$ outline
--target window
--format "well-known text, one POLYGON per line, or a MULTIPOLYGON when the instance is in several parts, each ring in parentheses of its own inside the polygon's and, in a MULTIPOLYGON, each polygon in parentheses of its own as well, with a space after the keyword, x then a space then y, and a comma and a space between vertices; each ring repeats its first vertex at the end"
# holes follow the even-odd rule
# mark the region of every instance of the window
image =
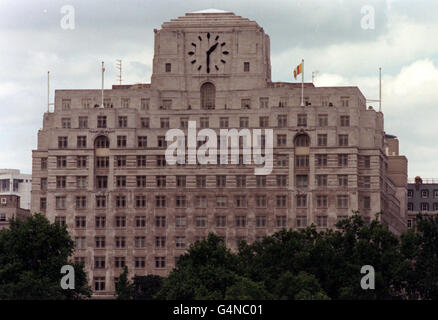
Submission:
POLYGON ((412 228, 412 219, 408 219, 407 222, 407 227, 408 229, 412 228))
POLYGON ((86 208, 87 204, 86 196, 76 196, 76 209, 84 209, 86 208))
POLYGON ((286 167, 288 163, 288 155, 278 155, 277 158, 277 165, 281 167, 286 167))
POLYGON ((146 117, 142 117, 140 121, 141 121, 141 127, 144 128, 149 128, 150 126, 150 119, 146 117))
POLYGON ((411 202, 409 202, 408 205, 408 211, 414 211, 414 204, 411 202))
POLYGON ((306 175, 296 175, 296 186, 299 188, 304 188, 308 186, 308 176, 306 175))
POLYGON ((216 207, 219 208, 223 208, 227 207, 227 196, 216 196, 216 207))
POLYGON ((129 108, 130 100, 129 98, 121 98, 121 107, 124 108, 129 108))
POLYGON ((281 128, 287 127, 287 115, 278 115, 277 120, 277 125, 280 129, 281 128))
POLYGON ((70 118, 62 118, 61 121, 62 128, 71 128, 71 122, 70 118))
POLYGON ((297 126, 307 127, 305 126, 307 126, 307 115, 305 114, 298 114, 297 121, 297 126))
POLYGON ((216 187, 225 187, 226 185, 226 176, 224 175, 219 175, 217 176, 216 177, 216 187))
POLYGON ((217 227, 221 228, 226 227, 226 216, 216 216, 216 227, 217 227))
POLYGON ((209 128, 209 118, 207 117, 201 117, 200 120, 200 128, 209 128))
POLYGON ((122 155, 116 155, 115 158, 115 165, 120 168, 121 167, 126 167, 126 156, 122 155))
POLYGON ((86 226, 86 217, 84 216, 79 216, 75 217, 75 227, 78 228, 85 228, 86 226))
POLYGON ((341 135, 338 135, 338 145, 341 146, 348 146, 348 135, 343 134, 339 134, 341 135))
POLYGON ((372 157, 368 156, 364 156, 364 167, 366 168, 370 168, 371 161, 370 158, 372 157))
POLYGON ((41 170, 45 170, 47 169, 47 165, 48 161, 47 158, 41 158, 41 170))
POLYGON ((145 267, 145 257, 135 257, 135 268, 138 269, 144 269, 145 267))
POLYGON ((324 228, 328 227, 327 226, 327 216, 317 216, 317 227, 324 228))
POLYGON ((316 166, 321 167, 327 167, 328 159, 328 155, 326 154, 316 154, 316 166))
POLYGON ((285 195, 277 195, 276 198, 276 207, 279 208, 286 208, 287 204, 287 196, 285 195))
POLYGON ((103 236, 98 236, 96 237, 95 238, 95 247, 98 248, 105 248, 105 237, 103 236))
POLYGON ((136 176, 136 183, 137 187, 144 187, 142 188, 146 187, 146 176, 142 175, 144 176, 136 176))
POLYGON ((95 269, 104 269, 105 267, 105 257, 96 256, 94 259, 95 261, 95 269))
POLYGON ((157 155, 156 158, 157 162, 157 166, 160 167, 164 167, 166 166, 166 162, 165 157, 164 155, 157 155))
POLYGON ((56 176, 56 186, 59 190, 60 189, 66 188, 66 176, 56 176))
POLYGON ((119 116, 118 119, 118 127, 121 128, 127 128, 127 124, 128 120, 127 116, 119 116))
POLYGON ((80 116, 78 119, 78 127, 81 129, 88 128, 88 117, 84 116, 80 116))
POLYGON ((317 208, 327 208, 328 201, 327 200, 327 195, 317 195, 317 208))
POLYGON ((348 185, 348 175, 338 175, 338 185, 343 187, 347 187, 348 185))
POLYGON ((136 208, 145 208, 147 204, 146 201, 146 196, 142 195, 136 195, 135 198, 135 204, 136 208))
POLYGON ((348 107, 349 105, 349 97, 341 97, 341 106, 344 107, 348 107))
POLYGON ((279 228, 285 228, 287 225, 287 220, 286 216, 282 215, 283 216, 276 216, 276 227, 279 228))
POLYGON ((77 156, 76 163, 77 161, 77 168, 86 168, 87 166, 87 156, 77 156))
POLYGON ((165 63, 165 72, 171 72, 171 63, 165 63))
POLYGON ((411 189, 407 191, 407 194, 408 198, 413 198, 413 195, 414 193, 412 189, 411 189))
POLYGON ((235 219, 235 223, 236 227, 240 227, 242 228, 246 227, 246 216, 236 216, 235 219))
POLYGON ((108 168, 109 166, 109 157, 96 157, 96 167, 99 168, 108 168))
POLYGON ((266 176, 264 175, 257 175, 256 178, 256 186, 259 187, 265 187, 266 185, 266 176))
POLYGON ((136 236, 134 240, 135 242, 135 247, 138 248, 145 248, 146 246, 146 237, 144 236, 136 236))
POLYGON ((421 190, 421 198, 429 198, 429 191, 427 190, 421 190))
POLYGON ((423 211, 429 211, 429 203, 424 203, 424 202, 420 204, 420 210, 423 211))
POLYGON ((183 236, 176 236, 175 239, 175 244, 176 248, 185 248, 186 244, 185 243, 185 237, 183 236))
POLYGON ((307 206, 307 196, 305 195, 297 195, 297 208, 306 208, 307 206))
POLYGON ((109 148, 109 139, 105 136, 99 136, 95 141, 96 148, 109 148))
POLYGON ((295 146, 298 147, 308 147, 310 143, 310 141, 309 137, 305 134, 300 134, 295 137, 295 146))
POLYGON ((266 216, 256 216, 256 227, 260 228, 261 227, 266 227, 266 220, 267 222, 266 216))
POLYGON ((278 134, 277 137, 277 145, 278 147, 282 146, 286 146, 286 134, 278 134))
POLYGON ((97 119, 97 128, 106 128, 107 126, 106 116, 98 116, 97 119))
POLYGON ((141 110, 149 110, 149 107, 150 99, 145 98, 141 98, 141 101, 140 106, 141 110))
POLYGON ((116 248, 125 248, 126 246, 126 237, 122 236, 116 236, 115 239, 116 248))
POLYGON ((127 145, 127 137, 125 136, 117 136, 117 147, 120 148, 125 148, 127 145))
POLYGON ((205 195, 201 195, 199 196, 195 196, 195 208, 206 208, 207 206, 207 199, 205 195))
POLYGON ((155 268, 165 268, 165 257, 155 257, 155 268))
POLYGON ((201 109, 214 109, 215 107, 215 87, 211 82, 207 82, 202 85, 200 89, 201 95, 201 109))
POLYGON ((244 72, 249 72, 250 70, 250 62, 244 62, 244 70, 243 68, 244 72))
POLYGON ((246 197, 245 195, 240 195, 235 197, 235 204, 237 208, 242 208, 247 206, 246 197))
POLYGON ((165 188, 166 186, 166 176, 156 176, 156 183, 157 187, 161 188, 165 188))
POLYGON ((206 176, 202 176, 198 175, 197 177, 196 175, 196 184, 197 188, 205 188, 206 186, 206 176))
POLYGON ((363 186, 364 188, 368 188, 368 190, 371 186, 371 177, 369 176, 363 176, 363 186))
POLYGON ((433 205, 433 211, 438 211, 438 202, 434 202, 433 205))
POLYGON ((62 110, 69 110, 70 108, 71 103, 71 99, 62 99, 62 110))
POLYGON ((62 226, 66 226, 66 217, 64 216, 56 216, 55 218, 55 222, 59 223, 61 227, 62 226))
POLYGON ((97 291, 104 291, 105 289, 105 277, 94 277, 94 290, 97 291))
POLYGON ((338 154, 338 166, 343 167, 349 166, 348 165, 348 154, 338 154))
POLYGON ((195 219, 195 226, 199 228, 203 227, 202 228, 206 227, 207 223, 207 217, 205 216, 196 216, 195 219))
POLYGON ((106 217, 104 216, 99 216, 95 217, 95 228, 100 229, 105 228, 106 222, 106 217))
POLYGON ((248 128, 249 126, 249 118, 247 117, 240 117, 239 122, 240 127, 243 128, 248 128))
POLYGON ((187 206, 186 196, 184 195, 177 195, 175 199, 176 201, 176 205, 174 205, 178 208, 186 208, 187 206))
POLYGON ((370 196, 364 196, 363 201, 363 205, 364 209, 370 209, 371 207, 371 200, 370 196))
POLYGON ((155 247, 158 248, 165 248, 166 246, 166 237, 164 236, 159 236, 155 237, 155 247))
POLYGON ((327 134, 318 134, 317 136, 317 140, 318 146, 327 146, 327 134))
POLYGON ((106 206, 106 196, 96 196, 96 207, 99 208, 105 208, 106 206))
POLYGON ((250 109, 251 107, 251 100, 246 98, 245 99, 241 99, 241 109, 250 109))
POLYGON ((167 146, 167 141, 165 140, 165 136, 158 136, 157 139, 157 146, 160 148, 166 148, 167 146))
POLYGON ((287 176, 285 175, 277 175, 276 177, 276 181, 277 187, 286 187, 287 185, 287 176))
POLYGON ((259 117, 259 126, 262 128, 267 128, 269 125, 269 117, 267 116, 263 116, 259 117))
POLYGON ((116 176, 116 187, 119 188, 125 188, 126 186, 126 176, 116 176))
POLYGON ((266 208, 267 204, 267 197, 264 195, 258 195, 255 197, 256 203, 256 207, 259 208, 266 208))
POLYGON ((297 216, 296 219, 296 226, 299 228, 306 227, 307 225, 307 217, 305 216, 297 216))
POLYGON ((169 118, 160 118, 160 128, 169 128, 169 118))
POLYGON ((116 268, 124 268, 125 266, 125 257, 115 257, 114 266, 116 268))
POLYGON ((126 206, 126 196, 116 196, 116 208, 125 208, 126 206))
POLYGON ((56 157, 57 159, 57 168, 63 168, 67 167, 67 157, 65 156, 58 156, 56 157))
POLYGON ((438 190, 434 190, 433 193, 433 197, 436 199, 438 199, 438 190))
POLYGON ((178 227, 186 227, 186 217, 184 216, 176 216, 175 219, 175 226, 178 227))
POLYGON ((317 186, 327 186, 327 175, 316 175, 316 182, 317 186))
POLYGON ((163 195, 159 195, 155 197, 155 204, 157 208, 165 208, 166 206, 166 196, 163 195))
POLYGON ((260 109, 267 109, 268 107, 269 102, 269 98, 265 97, 261 97, 259 100, 259 105, 260 109))
POLYGON ((103 104, 105 108, 113 108, 113 106, 111 102, 111 98, 104 98, 104 100, 103 104))
POLYGON ((145 155, 140 155, 136 156, 137 163, 137 167, 146 167, 147 163, 147 159, 145 155))
POLYGON ((327 127, 328 125, 328 115, 326 114, 319 114, 318 117, 318 123, 320 127, 327 127))
POLYGON ((82 106, 85 109, 89 109, 91 105, 91 99, 89 98, 84 98, 81 100, 82 106))
POLYGON ((184 118, 180 118, 180 126, 182 129, 186 129, 188 128, 188 124, 189 118, 185 117, 184 118))
POLYGON ((186 187, 186 176, 176 176, 176 186, 182 188, 182 187, 186 187))
POLYGON ((58 136, 58 148, 61 149, 66 149, 68 146, 68 137, 64 136, 60 136, 59 138, 58 136))
POLYGON ((348 195, 338 195, 337 198, 337 208, 348 208, 348 195))
POLYGON ((41 178, 40 181, 40 190, 42 191, 46 191, 47 189, 47 178, 41 178))
POLYGON ((343 127, 349 127, 350 125, 350 117, 346 115, 342 115, 344 116, 340 116, 340 126, 343 127))
POLYGON ((229 126, 229 121, 228 117, 220 117, 220 128, 228 128, 229 126))

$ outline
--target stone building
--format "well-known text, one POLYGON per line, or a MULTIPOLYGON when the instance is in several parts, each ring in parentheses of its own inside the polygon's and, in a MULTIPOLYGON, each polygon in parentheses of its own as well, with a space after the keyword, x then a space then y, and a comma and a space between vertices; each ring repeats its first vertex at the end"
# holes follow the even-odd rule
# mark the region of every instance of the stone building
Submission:
POLYGON ((26 209, 20 208, 20 197, 16 195, 0 195, 0 230, 4 229, 9 227, 10 223, 9 222, 10 219, 24 219, 30 216, 30 210, 26 209))
POLYGON ((17 195, 20 199, 19 207, 25 209, 30 209, 31 196, 32 180, 32 175, 20 173, 20 170, 14 169, 0 169, 0 195, 17 195))
POLYGON ((380 219, 398 234, 406 228, 405 212, 399 210, 404 200, 397 197, 397 188, 388 173, 388 156, 385 151, 384 114, 366 106, 366 99, 357 87, 316 87, 311 83, 305 83, 304 96, 305 106, 301 106, 301 83, 271 82, 270 47, 269 37, 256 22, 218 10, 191 13, 163 24, 161 30, 155 30, 155 50, 151 83, 128 85, 115 85, 105 90, 102 105, 101 90, 56 90, 54 111, 43 114, 43 128, 38 133, 38 147, 33 153, 32 212, 43 211, 51 221, 57 220, 66 225, 76 243, 75 259, 84 261, 96 295, 111 295, 114 290, 114 284, 124 265, 128 266, 131 274, 167 275, 190 244, 214 232, 223 238, 229 247, 235 249, 239 241, 255 241, 284 228, 299 228, 314 224, 321 230, 333 227, 338 220, 357 210, 368 220, 383 209, 380 219), (210 128, 218 132, 222 128, 273 129, 273 171, 267 175, 254 175, 254 164, 202 165, 195 164, 169 165, 165 161, 166 131, 175 128, 187 131, 188 121, 196 121, 197 129, 210 128))
POLYGON ((407 227, 410 228, 414 226, 416 216, 420 213, 426 215, 434 214, 438 214, 438 179, 423 179, 418 176, 414 179, 408 184, 407 195, 408 199, 407 206, 408 213, 407 214, 407 227))

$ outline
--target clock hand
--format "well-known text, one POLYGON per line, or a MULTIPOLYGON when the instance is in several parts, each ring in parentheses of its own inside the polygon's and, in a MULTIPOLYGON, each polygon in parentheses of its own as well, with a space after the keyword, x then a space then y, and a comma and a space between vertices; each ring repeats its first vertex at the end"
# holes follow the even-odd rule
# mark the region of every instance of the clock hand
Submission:
POLYGON ((218 43, 217 43, 211 47, 207 52, 207 55, 211 54, 217 47, 218 45, 218 43))

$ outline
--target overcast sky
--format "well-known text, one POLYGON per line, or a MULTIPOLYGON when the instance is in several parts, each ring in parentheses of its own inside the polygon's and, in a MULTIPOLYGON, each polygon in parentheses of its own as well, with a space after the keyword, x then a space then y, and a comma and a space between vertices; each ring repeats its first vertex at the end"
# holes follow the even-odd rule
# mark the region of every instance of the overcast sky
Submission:
POLYGON ((378 67, 383 69, 383 108, 386 132, 400 138, 400 151, 408 157, 410 177, 438 178, 438 1, 432 0, 363 0, 301 0, 174 0, 170 1, 110 0, 74 0, 68 1, 52 0, 46 1, 0 0, 0 168, 16 168, 31 174, 31 150, 37 147, 37 131, 42 125, 42 116, 47 107, 47 70, 51 71, 52 100, 54 89, 98 89, 100 85, 100 61, 104 60, 106 65, 106 89, 116 82, 116 59, 123 59, 124 83, 150 82, 153 53, 153 28, 159 28, 163 22, 193 11, 211 8, 226 10, 259 23, 271 39, 272 81, 293 81, 292 70, 304 57, 305 61, 305 79, 310 80, 312 71, 319 71, 314 84, 326 86, 335 85, 358 86, 368 99, 378 99, 378 67), (61 7, 71 4, 75 11, 75 30, 66 30, 61 27, 61 7), (372 6, 375 13, 375 29, 362 27, 363 18, 369 11, 361 13, 363 6, 372 6))

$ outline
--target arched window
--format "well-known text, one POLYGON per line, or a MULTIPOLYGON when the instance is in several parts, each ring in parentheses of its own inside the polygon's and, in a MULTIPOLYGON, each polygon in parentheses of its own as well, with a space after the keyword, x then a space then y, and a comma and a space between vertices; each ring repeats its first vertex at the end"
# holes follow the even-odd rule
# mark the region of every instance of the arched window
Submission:
POLYGON ((295 147, 309 147, 310 144, 310 140, 308 135, 306 134, 300 134, 295 137, 295 147))
POLYGON ((95 143, 95 147, 98 148, 109 148, 109 139, 105 136, 100 136, 96 138, 95 143))
POLYGON ((214 109, 215 107, 215 87, 212 83, 208 82, 202 85, 200 90, 201 92, 201 108, 204 109, 214 109))

